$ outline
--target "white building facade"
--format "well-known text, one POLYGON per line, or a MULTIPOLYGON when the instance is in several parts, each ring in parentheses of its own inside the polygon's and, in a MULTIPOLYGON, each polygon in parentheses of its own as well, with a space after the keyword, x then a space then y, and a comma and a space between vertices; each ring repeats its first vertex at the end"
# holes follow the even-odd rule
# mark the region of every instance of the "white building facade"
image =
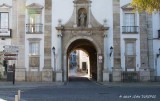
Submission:
POLYGON ((59 82, 68 81, 68 68, 69 54, 75 50, 83 50, 87 52, 89 57, 90 73, 91 77, 98 81, 108 82, 111 81, 156 81, 160 80, 160 13, 158 12, 152 14, 133 12, 133 8, 129 4, 132 0, 0 0, 0 51, 4 50, 3 46, 8 45, 14 45, 19 47, 18 59, 16 63, 16 75, 15 77, 17 81, 41 81, 48 82, 55 81, 59 82), (82 18, 82 13, 84 14, 82 18))

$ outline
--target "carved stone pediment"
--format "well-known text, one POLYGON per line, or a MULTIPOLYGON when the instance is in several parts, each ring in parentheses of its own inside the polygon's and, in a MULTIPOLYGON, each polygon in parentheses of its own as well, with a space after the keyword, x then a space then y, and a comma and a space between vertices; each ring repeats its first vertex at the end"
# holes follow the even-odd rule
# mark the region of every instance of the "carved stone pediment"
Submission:
POLYGON ((41 5, 36 3, 33 3, 31 4, 27 6, 25 6, 29 9, 41 9, 45 8, 41 5))
MULTIPOLYGON (((91 3, 93 3, 89 0, 74 0, 74 9, 71 17, 67 23, 63 25, 64 28, 62 29, 69 30, 71 28, 78 30, 78 29, 82 30, 86 30, 92 28, 93 31, 93 29, 104 30, 108 30, 108 27, 105 26, 99 23, 95 18, 92 13, 91 8, 91 3)), ((57 29, 59 29, 58 27, 57 29)))
POLYGON ((131 5, 130 3, 127 4, 121 7, 123 10, 133 10, 134 9, 131 5))
POLYGON ((9 5, 5 3, 4 3, 0 5, 0 8, 10 8, 13 7, 9 5))
POLYGON ((41 5, 36 3, 33 3, 25 7, 28 9, 28 13, 33 14, 37 13, 35 14, 41 14, 42 13, 42 9, 45 8, 41 5))
MULTIPOLYGON (((63 36, 62 39, 63 41, 64 39, 64 42, 68 40, 71 40, 66 38, 83 36, 93 38, 99 38, 101 39, 99 40, 104 40, 100 38, 103 38, 105 36, 106 38, 107 31, 109 28, 106 23, 107 21, 105 20, 103 24, 99 23, 95 18, 92 13, 91 8, 91 4, 90 0, 74 0, 74 9, 71 17, 67 23, 63 25, 62 26, 61 20, 58 20, 58 22, 59 22, 57 27, 56 28, 56 29, 58 32, 59 33, 63 36), (84 16, 81 15, 85 14, 84 15, 84 16)), ((59 36, 59 34, 57 35, 59 36)))

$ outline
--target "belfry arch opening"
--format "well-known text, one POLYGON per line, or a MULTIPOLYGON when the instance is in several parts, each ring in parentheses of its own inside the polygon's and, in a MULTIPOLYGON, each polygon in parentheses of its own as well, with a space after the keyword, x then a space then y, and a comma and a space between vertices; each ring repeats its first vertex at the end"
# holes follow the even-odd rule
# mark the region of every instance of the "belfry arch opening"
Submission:
POLYGON ((67 74, 68 80, 73 77, 75 76, 78 77, 86 77, 90 78, 94 80, 97 80, 97 51, 94 44, 90 41, 86 39, 78 39, 74 41, 69 45, 69 46, 67 50, 67 74), (75 73, 79 73, 80 74, 75 74, 75 73))

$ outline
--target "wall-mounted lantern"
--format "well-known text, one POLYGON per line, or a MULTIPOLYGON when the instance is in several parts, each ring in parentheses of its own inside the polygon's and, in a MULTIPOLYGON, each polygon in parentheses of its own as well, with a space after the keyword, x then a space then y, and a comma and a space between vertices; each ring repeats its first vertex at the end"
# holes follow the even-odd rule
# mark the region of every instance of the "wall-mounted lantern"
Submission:
POLYGON ((52 48, 53 54, 55 54, 55 47, 52 48))
POLYGON ((160 55, 160 47, 159 49, 159 53, 157 55, 157 59, 160 55))
POLYGON ((56 62, 55 51, 55 47, 52 47, 53 54, 54 62, 54 71, 56 68, 56 62))
POLYGON ((158 30, 158 39, 160 39, 160 30, 158 30))
POLYGON ((110 58, 112 55, 113 51, 113 47, 111 45, 110 50, 110 58))

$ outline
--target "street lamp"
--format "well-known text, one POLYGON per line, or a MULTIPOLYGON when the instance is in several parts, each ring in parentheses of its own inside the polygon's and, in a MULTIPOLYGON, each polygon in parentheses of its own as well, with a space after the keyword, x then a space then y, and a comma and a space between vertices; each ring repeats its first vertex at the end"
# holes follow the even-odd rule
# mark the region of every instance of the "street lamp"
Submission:
POLYGON ((52 47, 53 54, 54 62, 54 71, 56 68, 56 64, 55 51, 55 47, 52 47))
POLYGON ((160 47, 159 49, 159 53, 157 55, 157 59, 160 55, 160 47))
POLYGON ((113 47, 111 45, 110 50, 110 58, 113 52, 113 47))

